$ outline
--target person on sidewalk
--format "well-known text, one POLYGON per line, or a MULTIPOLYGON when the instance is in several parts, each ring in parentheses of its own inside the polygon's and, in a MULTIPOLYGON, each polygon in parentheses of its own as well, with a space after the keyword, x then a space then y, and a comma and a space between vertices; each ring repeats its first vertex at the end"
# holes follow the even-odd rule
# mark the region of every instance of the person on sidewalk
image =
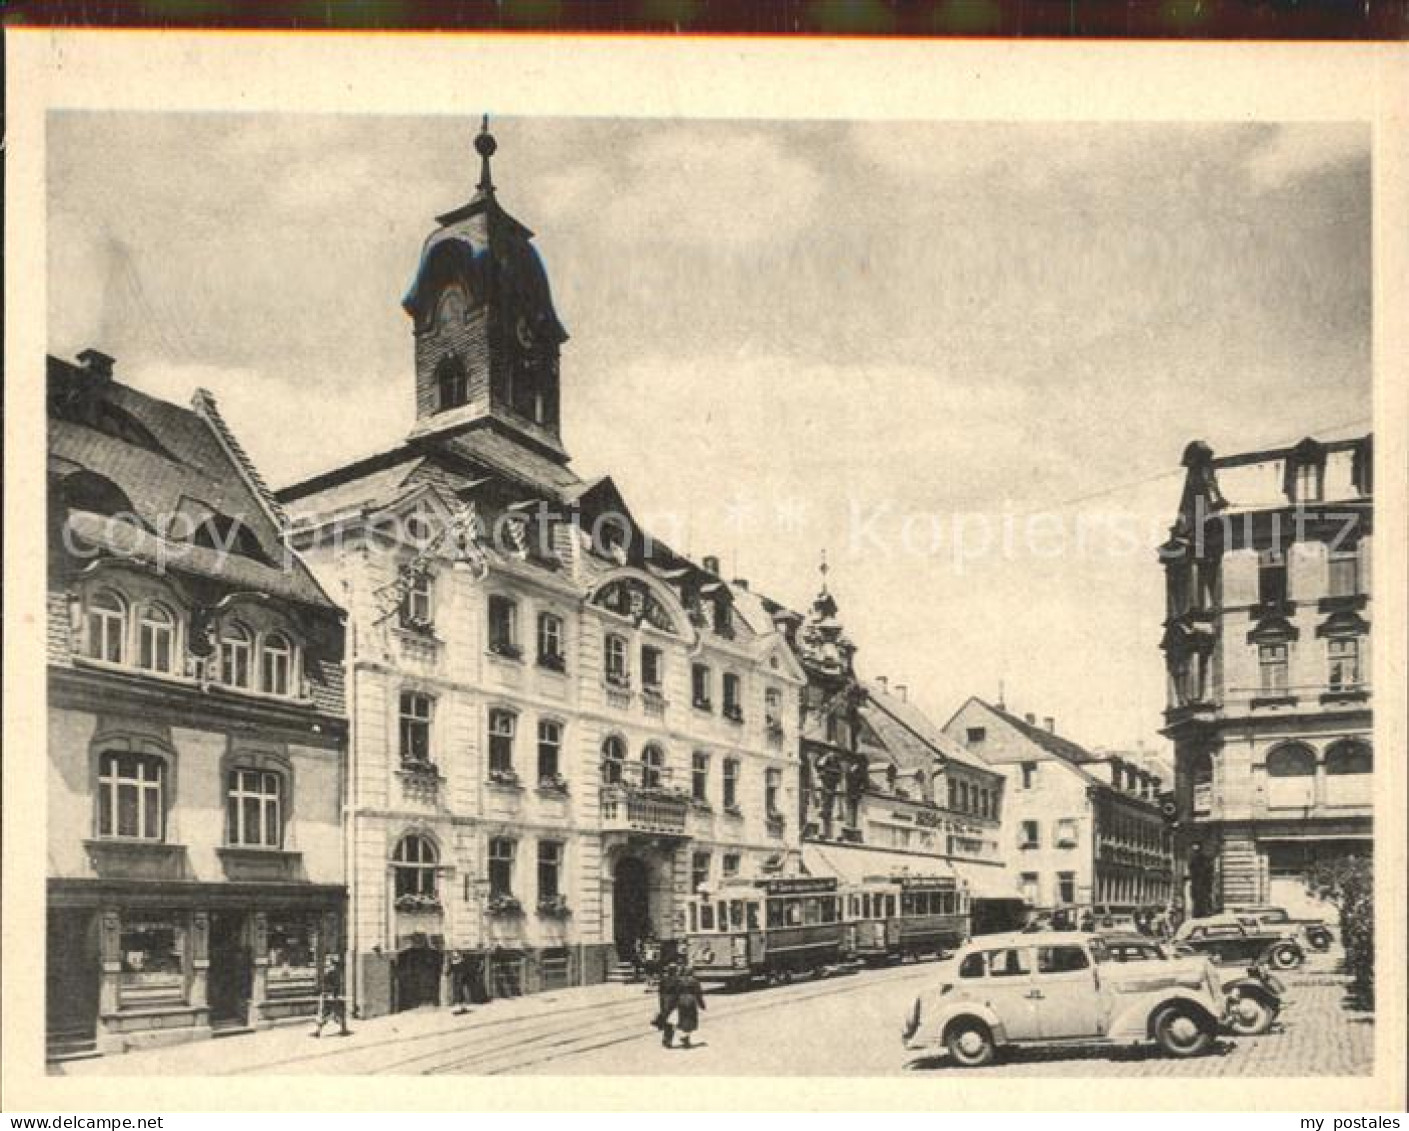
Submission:
POLYGON ((454 950, 448 962, 448 970, 451 994, 452 1012, 455 1016, 470 1013, 472 971, 469 956, 464 950, 454 950))
POLYGON ((699 1027, 699 1014, 705 1007, 703 987, 688 963, 683 963, 674 979, 674 996, 678 1029, 682 1036, 682 1048, 691 1048, 692 1035, 699 1027))
POLYGON ((312 1037, 319 1038, 323 1028, 330 1020, 337 1019, 339 1026, 338 1036, 350 1035, 346 1014, 346 1001, 344 995, 344 983, 341 958, 335 955, 327 958, 319 983, 318 1015, 312 1037))
POLYGON ((651 1024, 662 1032, 662 1042, 665 1047, 672 1047, 675 1027, 670 1016, 676 1011, 677 1004, 676 995, 678 981, 676 964, 671 964, 660 970, 657 988, 658 996, 658 1011, 651 1024))

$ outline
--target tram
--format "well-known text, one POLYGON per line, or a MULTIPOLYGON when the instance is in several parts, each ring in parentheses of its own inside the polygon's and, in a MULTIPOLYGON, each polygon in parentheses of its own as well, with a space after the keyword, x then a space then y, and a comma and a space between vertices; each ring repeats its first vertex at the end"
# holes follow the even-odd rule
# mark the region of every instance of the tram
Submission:
POLYGON ((686 953, 697 977, 705 983, 742 986, 756 980, 785 983, 800 975, 823 974, 853 960, 856 925, 845 920, 842 894, 834 877, 794 877, 726 881, 715 890, 702 892, 688 903, 686 953))
POLYGON ((856 956, 873 965, 928 954, 939 956, 962 945, 968 938, 970 909, 968 892, 953 877, 901 876, 868 878, 846 890, 847 920, 856 926, 856 956))

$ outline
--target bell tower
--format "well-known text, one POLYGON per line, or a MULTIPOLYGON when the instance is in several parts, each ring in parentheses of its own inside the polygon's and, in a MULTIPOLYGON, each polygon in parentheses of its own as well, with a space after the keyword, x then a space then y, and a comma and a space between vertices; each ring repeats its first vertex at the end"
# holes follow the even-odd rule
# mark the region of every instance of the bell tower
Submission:
POLYGON ((485 117, 474 145, 480 159, 480 180, 469 202, 437 218, 438 226, 424 244, 414 278, 402 304, 414 327, 416 420, 411 439, 447 435, 481 427, 492 428, 561 463, 569 460, 560 436, 559 353, 567 335, 554 311, 546 271, 532 243, 533 233, 500 207, 491 173, 491 159, 498 148, 485 117))

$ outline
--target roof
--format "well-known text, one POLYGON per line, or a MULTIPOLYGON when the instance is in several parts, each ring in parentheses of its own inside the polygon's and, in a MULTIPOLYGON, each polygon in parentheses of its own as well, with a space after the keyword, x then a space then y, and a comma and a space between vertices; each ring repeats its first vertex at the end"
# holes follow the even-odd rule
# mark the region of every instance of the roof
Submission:
POLYGON ((1057 757, 1078 766, 1104 760, 1080 745, 1044 727, 1028 722, 1002 708, 975 697, 975 700, 1016 729, 1027 739, 1057 757))
POLYGON ((112 509, 84 516, 81 504, 67 507, 91 540, 115 550, 120 544, 166 554, 165 564, 176 570, 191 565, 200 574, 329 610, 337 608, 298 556, 285 553, 279 511, 208 394, 197 392, 194 410, 176 405, 52 356, 48 360, 48 445, 50 478, 57 483, 101 484, 112 509), (230 549, 215 552, 172 536, 182 517, 210 513, 237 522, 258 545, 259 554, 232 541, 230 549))
POLYGON ((878 684, 866 683, 867 700, 862 709, 862 715, 904 767, 929 766, 936 754, 944 759, 990 774, 998 773, 988 763, 948 735, 914 704, 881 690, 878 684))

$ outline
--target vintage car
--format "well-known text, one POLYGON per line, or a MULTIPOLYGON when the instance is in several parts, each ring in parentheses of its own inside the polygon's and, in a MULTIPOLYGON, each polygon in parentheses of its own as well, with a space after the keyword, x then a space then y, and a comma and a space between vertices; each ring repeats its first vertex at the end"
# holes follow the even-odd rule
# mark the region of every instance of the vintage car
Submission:
POLYGON ((991 1063, 1000 1047, 1056 1044, 1129 1045, 1153 1041, 1170 1056, 1189 1057, 1208 1051, 1225 1018, 1226 1005, 1217 970, 1205 959, 1125 964, 1112 962, 1103 939, 1088 934, 1068 932, 1023 932, 975 938, 941 967, 939 989, 918 997, 903 1023, 902 1040, 911 1051, 944 1051, 958 1066, 975 1067, 991 1063))
POLYGON ((1228 910, 1241 917, 1255 919, 1265 926, 1277 929, 1299 931, 1311 948, 1318 951, 1326 951, 1331 945, 1334 937, 1330 925, 1320 919, 1294 919, 1285 908, 1260 905, 1235 906, 1228 910))
MULTIPOLYGON (((1285 1005, 1285 985, 1261 965, 1252 965, 1242 972, 1220 971, 1220 983, 1226 1003, 1225 1025, 1230 1031, 1243 1036, 1258 1035, 1269 1031, 1285 1005)), ((1181 961, 1172 948, 1146 936, 1135 934, 1102 936, 1112 962, 1126 963, 1181 961)))
POLYGON ((1305 952, 1294 932, 1264 925, 1252 918, 1228 914, 1184 921, 1171 941, 1176 952, 1204 954, 1220 965, 1248 965, 1265 964, 1281 970, 1293 969, 1305 961, 1305 952))

